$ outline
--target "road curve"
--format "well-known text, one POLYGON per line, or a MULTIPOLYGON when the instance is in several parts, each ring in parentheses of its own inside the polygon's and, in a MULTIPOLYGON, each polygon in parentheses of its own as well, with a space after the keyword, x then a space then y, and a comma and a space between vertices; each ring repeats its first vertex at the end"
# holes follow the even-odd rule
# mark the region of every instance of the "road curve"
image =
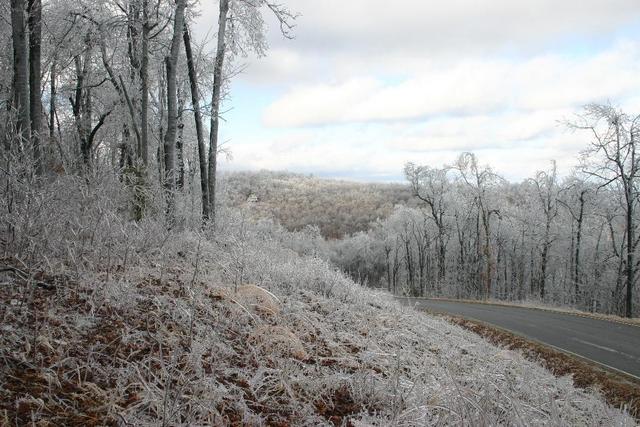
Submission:
POLYGON ((436 300, 407 298, 398 298, 402 303, 421 309, 461 316, 470 319, 486 322, 528 338, 550 345, 564 351, 569 352, 640 379, 640 327, 562 313, 519 307, 436 300))

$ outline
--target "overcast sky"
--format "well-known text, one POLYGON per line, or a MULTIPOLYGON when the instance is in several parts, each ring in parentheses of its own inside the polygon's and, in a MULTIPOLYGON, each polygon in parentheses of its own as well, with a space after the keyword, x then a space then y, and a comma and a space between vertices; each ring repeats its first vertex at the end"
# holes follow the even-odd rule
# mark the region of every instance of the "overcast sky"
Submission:
MULTIPOLYGON (((287 170, 330 177, 370 181, 401 181, 403 164, 408 161, 435 166, 451 163, 461 151, 471 151, 509 180, 520 181, 557 159, 562 174, 569 174, 580 151, 586 147, 589 135, 570 133, 558 122, 570 118, 588 102, 610 102, 633 113, 640 113, 640 1, 633 0, 281 0, 301 15, 297 20, 294 41, 280 38, 277 24, 268 18, 270 49, 265 59, 246 58, 247 70, 233 82, 220 135, 234 155, 232 161, 223 161, 223 168, 287 170)), ((203 13, 196 25, 199 35, 216 26, 217 13, 216 0, 202 0, 203 13)))

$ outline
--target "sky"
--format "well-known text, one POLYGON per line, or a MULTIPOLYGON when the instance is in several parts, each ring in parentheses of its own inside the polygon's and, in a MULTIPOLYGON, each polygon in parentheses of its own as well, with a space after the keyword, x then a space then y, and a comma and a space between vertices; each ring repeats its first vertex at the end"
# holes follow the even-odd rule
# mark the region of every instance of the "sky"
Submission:
MULTIPOLYGON (((631 114, 640 114, 640 2, 634 0, 283 0, 298 16, 292 41, 281 36, 277 22, 265 11, 269 49, 265 58, 246 57, 237 61, 247 66, 232 82, 219 137, 233 157, 221 161, 223 170, 285 170, 324 177, 364 181, 402 181, 402 166, 407 162, 438 167, 452 163, 461 152, 473 151, 481 161, 509 180, 520 181, 547 167, 556 159, 560 173, 567 176, 577 164, 578 155, 589 145, 589 134, 569 131, 564 123, 574 120, 586 103, 609 103, 631 114)), ((197 34, 215 33, 217 22, 217 1, 201 0, 202 13, 196 24, 197 34)))

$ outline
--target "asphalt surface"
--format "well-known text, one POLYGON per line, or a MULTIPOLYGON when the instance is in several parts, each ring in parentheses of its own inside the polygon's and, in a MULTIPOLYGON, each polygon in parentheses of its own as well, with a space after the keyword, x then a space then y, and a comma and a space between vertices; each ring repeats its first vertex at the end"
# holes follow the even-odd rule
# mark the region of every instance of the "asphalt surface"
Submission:
POLYGON ((409 299, 401 298, 402 302, 417 308, 456 315, 471 319, 486 322, 528 338, 541 342, 626 373, 640 379, 640 327, 573 315, 540 310, 515 307, 421 299, 409 299))

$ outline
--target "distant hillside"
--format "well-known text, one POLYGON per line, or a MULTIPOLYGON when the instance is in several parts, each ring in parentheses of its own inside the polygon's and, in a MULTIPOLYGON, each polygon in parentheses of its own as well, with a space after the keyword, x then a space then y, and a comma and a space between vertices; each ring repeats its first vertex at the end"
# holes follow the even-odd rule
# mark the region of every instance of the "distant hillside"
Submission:
POLYGON ((345 235, 367 230, 374 220, 388 218, 396 204, 409 205, 414 204, 409 186, 401 184, 362 183, 332 180, 297 174, 278 172, 260 171, 262 172, 236 172, 223 175, 221 184, 224 197, 232 206, 240 206, 251 200, 253 209, 259 215, 276 219, 290 231, 299 230, 308 225, 318 225, 323 236, 330 238, 340 238, 345 235))

